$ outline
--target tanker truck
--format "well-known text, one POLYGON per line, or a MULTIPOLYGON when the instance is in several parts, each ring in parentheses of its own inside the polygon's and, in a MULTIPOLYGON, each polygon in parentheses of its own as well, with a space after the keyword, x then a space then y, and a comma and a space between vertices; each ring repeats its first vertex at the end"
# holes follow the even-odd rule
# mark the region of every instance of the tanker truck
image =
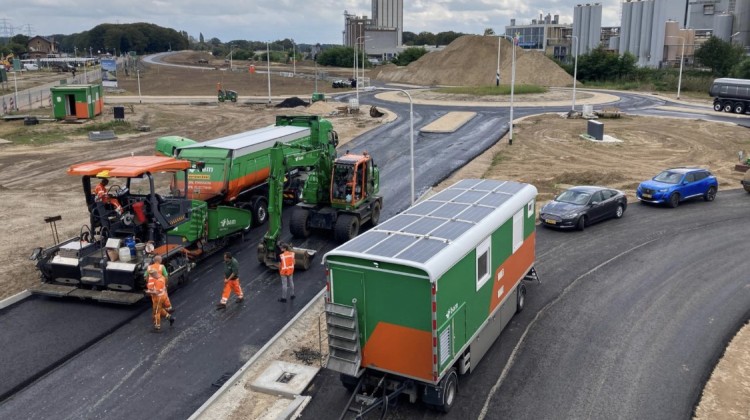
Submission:
MULTIPOLYGON (((277 143, 293 146, 305 147, 322 142, 333 142, 335 147, 338 143, 338 137, 330 122, 317 116, 278 116, 274 125, 202 142, 198 142, 178 136, 168 136, 157 139, 156 153, 190 161, 192 165, 188 172, 188 198, 206 202, 209 206, 221 204, 245 209, 252 213, 252 227, 265 223, 268 218, 268 179, 270 172, 270 150, 277 143)), ((296 203, 300 199, 306 174, 303 168, 295 167, 285 172, 283 197, 285 201, 296 203)), ((286 153, 292 153, 290 148, 286 153)))
POLYGON ((713 109, 718 112, 733 112, 739 114, 745 114, 750 108, 750 80, 729 78, 715 79, 709 91, 709 95, 714 97, 713 105, 713 109))

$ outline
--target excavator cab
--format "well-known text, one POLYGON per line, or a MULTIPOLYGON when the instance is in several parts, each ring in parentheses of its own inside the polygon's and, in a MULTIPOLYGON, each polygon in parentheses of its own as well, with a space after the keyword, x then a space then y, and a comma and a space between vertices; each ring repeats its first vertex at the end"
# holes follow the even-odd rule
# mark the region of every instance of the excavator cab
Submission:
POLYGON ((374 194, 378 189, 377 183, 379 182, 376 172, 376 168, 371 157, 367 151, 360 155, 352 154, 348 153, 334 161, 333 171, 331 179, 330 198, 333 207, 338 208, 356 208, 366 201, 370 195, 374 194))

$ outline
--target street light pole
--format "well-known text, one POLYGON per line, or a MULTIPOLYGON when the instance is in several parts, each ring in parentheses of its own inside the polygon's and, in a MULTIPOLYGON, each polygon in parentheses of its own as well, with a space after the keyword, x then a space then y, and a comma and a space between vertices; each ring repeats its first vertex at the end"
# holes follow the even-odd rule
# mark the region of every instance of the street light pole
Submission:
POLYGON ((577 78, 577 62, 579 47, 578 37, 571 34, 571 38, 575 41, 575 62, 574 66, 573 85, 573 91, 572 106, 571 111, 575 111, 576 90, 577 78))
POLYGON ((497 60, 496 81, 496 86, 499 87, 500 83, 500 71, 501 51, 501 44, 502 38, 500 35, 498 38, 498 49, 497 60))
POLYGON ((296 77, 296 46, 293 39, 292 38, 293 50, 292 58, 293 64, 293 76, 296 77))
POLYGON ((232 44, 230 44, 230 58, 229 56, 230 62, 230 72, 234 71, 233 70, 233 51, 234 45, 232 44))
POLYGON ((139 99, 139 103, 142 103, 141 93, 141 89, 139 73, 139 69, 136 69, 138 86, 139 99))
POLYGON ((267 71, 268 91, 268 103, 270 106, 271 102, 271 85, 270 74, 271 76, 270 67, 270 49, 268 41, 267 43, 267 71))
POLYGON ((511 88, 510 111, 510 118, 509 141, 509 145, 512 145, 513 141, 513 112, 514 90, 515 81, 516 57, 516 37, 514 35, 512 45, 512 73, 511 88))
POLYGON ((409 100, 410 106, 410 113, 409 111, 410 119, 410 158, 411 202, 412 207, 415 202, 415 181, 414 158, 414 130, 413 107, 413 101, 411 96, 408 91, 403 89, 368 86, 365 91, 383 90, 384 91, 397 91, 405 94, 409 100))
POLYGON ((685 38, 680 36, 667 36, 670 38, 677 38, 681 39, 682 43, 681 55, 680 60, 680 65, 678 82, 677 99, 680 99, 681 87, 681 81, 683 68, 685 48, 685 38))

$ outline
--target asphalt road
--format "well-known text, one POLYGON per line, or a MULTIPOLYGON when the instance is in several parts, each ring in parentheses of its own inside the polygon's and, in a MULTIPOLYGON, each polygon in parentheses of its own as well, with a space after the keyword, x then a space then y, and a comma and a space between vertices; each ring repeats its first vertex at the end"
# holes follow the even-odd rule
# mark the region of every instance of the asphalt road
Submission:
MULTIPOLYGON (((248 298, 242 306, 232 305, 223 313, 213 309, 221 290, 220 256, 214 256, 199 266, 188 285, 171 296, 177 310, 175 327, 160 334, 149 333, 150 313, 146 307, 126 309, 88 303, 31 299, 0 312, 0 344, 6 356, 0 360, 1 393, 24 387, 0 404, 0 418, 145 418, 158 415, 163 418, 186 418, 216 390, 216 386, 244 363, 325 285, 322 269, 316 263, 310 271, 295 274, 298 300, 286 305, 275 302, 280 290, 276 274, 257 265, 255 249, 264 229, 254 229, 247 237, 228 248, 238 255, 242 269, 242 284, 248 298)), ((530 306, 512 322, 493 351, 501 354, 482 362, 488 366, 462 381, 462 394, 479 398, 451 414, 477 413, 506 363, 522 332, 531 324, 526 342, 537 336, 531 334, 539 329, 539 340, 561 341, 553 324, 548 331, 542 321, 530 322, 540 309, 557 299, 566 286, 586 283, 576 278, 625 246, 611 242, 612 232, 608 230, 602 241, 561 260, 545 242, 556 235, 575 248, 579 233, 540 232, 540 272, 545 282, 541 287, 529 285, 530 306)), ((415 130, 449 111, 439 106, 414 106, 415 135, 414 152, 415 189, 418 196, 497 141, 507 132, 508 108, 473 109, 480 114, 453 135, 421 135, 415 130)), ((381 192, 384 197, 383 221, 410 205, 410 153, 408 104, 387 104, 402 117, 347 144, 343 149, 370 152, 381 169, 381 192)), ((715 203, 680 207, 670 215, 692 214, 695 220, 704 220, 706 207, 713 211, 734 200, 731 193, 721 193, 715 203)), ((624 111, 646 112, 666 101, 626 94, 617 105, 624 111)), ((505 404, 505 389, 487 400, 488 407, 498 405, 500 411, 518 407, 520 418, 544 404, 528 400, 529 406, 505 404)), ((653 224, 639 224, 636 230, 623 230, 621 235, 630 239, 651 238, 659 231, 653 224)), ((336 245, 327 238, 315 237, 303 242, 293 241, 295 245, 327 251, 336 245)), ((661 224, 665 209, 634 209, 616 226, 629 224, 633 213, 657 214, 661 224)), ((516 117, 546 111, 567 111, 567 107, 516 108, 516 117)), ((327 394, 340 397, 338 385, 324 388, 315 387, 325 403, 327 394)), ((417 405, 405 408, 408 418, 432 415, 417 405)), ((566 378, 552 385, 540 378, 537 386, 567 388, 566 378)), ((712 347, 714 356, 723 349, 723 342, 706 340, 704 345, 712 347)), ((524 372, 528 378, 539 378, 538 359, 532 360, 534 368, 524 372)), ((583 374, 587 359, 582 359, 568 373, 583 374)), ((533 398, 539 391, 526 389, 513 399, 533 398)), ((738 193, 736 211, 740 214, 747 197, 738 193)), ((714 358, 699 365, 704 375, 712 367, 714 358)), ((361 103, 385 104, 360 93, 361 103)), ((591 403, 603 404, 608 400, 601 395, 591 395, 591 403)), ((557 357, 566 364, 575 362, 567 352, 557 357)), ((516 365, 524 361, 525 349, 515 353, 516 365)), ((501 386, 506 386, 517 371, 511 368, 501 386)), ((601 228, 597 225, 582 235, 594 235, 601 228)), ((678 381, 685 374, 679 373, 668 379, 678 381)), ((706 270, 727 271, 705 264, 706 270)), ((544 348, 550 352, 557 347, 546 344, 544 348)), ((660 346, 653 358, 665 351, 660 346)), ((648 347, 641 343, 646 358, 648 347)), ((699 393, 700 382, 692 386, 699 393)), ((721 306, 728 314, 732 307, 721 306)), ((731 298, 744 296, 736 292, 731 298)))
MULTIPOLYGON (((473 373, 460 378, 458 401, 448 416, 430 410, 420 403, 411 404, 403 400, 389 411, 388 419, 474 418, 545 419, 679 419, 690 418, 705 382, 729 340, 750 315, 750 261, 740 257, 750 234, 747 212, 750 196, 743 190, 722 191, 714 202, 692 201, 673 209, 631 203, 622 219, 599 223, 581 232, 560 232, 539 227, 537 239, 537 269, 543 284, 527 283, 527 306, 511 322, 473 373)), ((302 416, 307 419, 330 418, 343 410, 350 394, 341 386, 337 375, 325 370, 308 389, 314 397, 302 416)))

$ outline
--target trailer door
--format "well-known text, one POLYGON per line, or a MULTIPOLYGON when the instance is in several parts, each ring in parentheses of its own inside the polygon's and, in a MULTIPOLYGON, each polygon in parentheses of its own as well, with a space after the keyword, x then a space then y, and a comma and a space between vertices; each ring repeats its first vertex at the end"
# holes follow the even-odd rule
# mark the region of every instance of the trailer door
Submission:
POLYGON ((331 284, 334 285, 331 291, 332 295, 332 301, 341 304, 355 306, 358 316, 358 323, 361 343, 365 343, 367 339, 366 335, 367 317, 364 283, 364 272, 351 270, 344 268, 338 268, 331 273, 331 284), (334 274, 336 278, 333 278, 334 274))

